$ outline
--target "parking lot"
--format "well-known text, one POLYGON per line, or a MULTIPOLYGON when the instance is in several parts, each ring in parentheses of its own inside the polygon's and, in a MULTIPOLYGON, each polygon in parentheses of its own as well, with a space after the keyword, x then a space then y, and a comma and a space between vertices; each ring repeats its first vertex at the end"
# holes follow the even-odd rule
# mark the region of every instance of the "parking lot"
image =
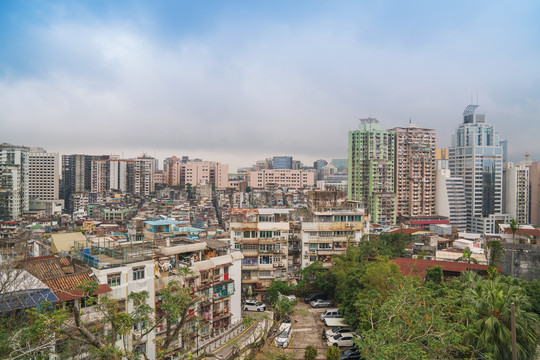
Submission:
POLYGON ((284 349, 275 347, 273 341, 269 341, 258 358, 265 358, 264 354, 281 352, 289 354, 295 359, 303 359, 306 346, 311 345, 316 347, 318 352, 317 359, 326 359, 326 353, 327 349, 326 340, 322 340, 322 331, 324 326, 320 319, 320 314, 326 310, 326 308, 314 309, 308 304, 305 304, 300 298, 291 317, 292 331, 292 340, 288 347, 284 349))

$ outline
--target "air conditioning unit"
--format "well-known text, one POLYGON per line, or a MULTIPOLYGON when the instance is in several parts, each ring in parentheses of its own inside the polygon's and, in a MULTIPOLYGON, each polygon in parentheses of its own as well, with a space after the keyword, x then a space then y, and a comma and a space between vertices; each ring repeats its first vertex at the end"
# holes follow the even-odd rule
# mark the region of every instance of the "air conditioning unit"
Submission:
POLYGON ((349 222, 347 222, 346 225, 346 227, 350 227, 354 225, 353 224, 349 222))

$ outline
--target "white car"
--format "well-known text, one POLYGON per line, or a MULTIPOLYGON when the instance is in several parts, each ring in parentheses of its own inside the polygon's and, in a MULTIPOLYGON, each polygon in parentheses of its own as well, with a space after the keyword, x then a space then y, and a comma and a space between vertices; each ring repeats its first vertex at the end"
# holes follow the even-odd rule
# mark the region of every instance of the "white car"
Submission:
POLYGON ((288 323, 285 323, 280 326, 279 333, 274 342, 275 347, 280 347, 285 348, 289 346, 291 338, 292 338, 292 325, 288 323))
POLYGON ((337 328, 330 329, 326 331, 326 337, 329 338, 333 337, 338 334, 346 333, 350 333, 354 331, 349 327, 335 327, 337 328))
POLYGON ((245 301, 242 307, 244 311, 254 311, 261 312, 266 310, 266 305, 260 303, 256 301, 245 301))
POLYGON ((352 347, 355 343, 353 341, 357 338, 355 334, 353 333, 343 333, 341 334, 337 334, 333 337, 329 337, 327 341, 328 346, 348 347, 352 347))
POLYGON ((298 300, 297 299, 295 295, 287 295, 279 294, 279 298, 281 299, 282 298, 286 298, 290 301, 294 303, 298 300))

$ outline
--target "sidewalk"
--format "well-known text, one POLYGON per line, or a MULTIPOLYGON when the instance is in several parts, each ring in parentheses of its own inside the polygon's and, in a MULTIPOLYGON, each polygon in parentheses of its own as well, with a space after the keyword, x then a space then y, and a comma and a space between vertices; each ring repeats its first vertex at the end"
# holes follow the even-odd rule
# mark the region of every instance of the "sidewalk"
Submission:
POLYGON ((212 355, 205 358, 207 360, 221 360, 229 358, 235 350, 244 348, 255 341, 262 330, 263 332, 268 320, 263 318, 256 318, 252 324, 237 335, 229 339, 220 347, 212 351, 212 355))

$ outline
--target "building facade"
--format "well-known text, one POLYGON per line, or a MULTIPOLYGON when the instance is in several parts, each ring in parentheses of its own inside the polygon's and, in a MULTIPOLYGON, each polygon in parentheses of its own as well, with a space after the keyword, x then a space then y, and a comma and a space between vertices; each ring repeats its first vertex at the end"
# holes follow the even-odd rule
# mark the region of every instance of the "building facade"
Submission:
POLYGON ((133 194, 140 196, 148 196, 155 191, 154 178, 154 169, 155 163, 154 159, 150 157, 143 156, 133 160, 133 194))
POLYGON ((17 146, 4 143, 0 145, 0 220, 9 220, 19 218, 24 212, 29 210, 29 148, 21 146, 17 146))
POLYGON ((271 284, 272 280, 288 281, 288 249, 290 209, 275 209, 271 208, 249 209, 241 209, 235 208, 230 211, 231 218, 230 225, 231 242, 235 249, 241 251, 244 257, 242 261, 242 293, 248 296, 264 297, 265 289, 271 284))
POLYGON ((532 162, 529 168, 529 177, 530 199, 530 223, 536 226, 540 226, 540 162, 532 162))
POLYGON ((301 223, 301 234, 302 248, 301 265, 303 269, 316 261, 321 262, 325 268, 333 266, 333 256, 344 254, 349 244, 356 244, 362 240, 363 235, 368 233, 369 229, 369 218, 366 211, 362 209, 355 210, 341 210, 318 212, 314 212, 306 219, 301 223))
POLYGON ((272 168, 275 169, 292 169, 293 164, 293 160, 292 156, 274 156, 272 160, 272 168))
POLYGON ((476 113, 478 105, 468 105, 463 114, 463 120, 452 139, 452 145, 449 149, 449 165, 452 175, 463 178, 467 211, 467 230, 472 231, 474 218, 485 218, 492 214, 500 214, 502 210, 502 181, 503 149, 500 143, 499 135, 495 133, 492 125, 485 122, 485 114, 476 113))
POLYGON ((377 118, 360 119, 360 130, 349 131, 348 199, 360 202, 370 215, 372 223, 384 225, 392 225, 396 223, 397 206, 395 191, 395 133, 381 129, 377 118))
POLYGON ((283 187, 299 189, 302 188, 311 187, 315 185, 315 173, 312 171, 297 170, 281 169, 266 169, 258 171, 252 171, 248 172, 248 186, 257 189, 261 189, 269 187, 283 187))
POLYGON ((532 162, 531 163, 528 159, 516 165, 511 162, 506 162, 503 169, 504 179, 503 213, 507 214, 519 224, 530 224, 530 187, 529 168, 532 162))
POLYGON ((452 177, 449 169, 442 169, 437 170, 436 181, 435 208, 435 213, 449 218, 449 224, 455 227, 462 232, 466 231, 467 226, 465 193, 462 178, 452 177))
POLYGON ((108 159, 94 159, 91 163, 91 192, 101 192, 113 190, 117 190, 123 193, 134 193, 134 160, 126 160, 114 158, 110 158, 108 159))
POLYGON ((29 154, 29 194, 30 198, 41 200, 59 200, 59 186, 60 166, 59 153, 49 153, 42 149, 36 148, 31 148, 29 154))
POLYGON ((73 208, 72 195, 91 191, 92 160, 101 158, 101 156, 77 154, 72 155, 62 155, 62 174, 61 197, 64 201, 66 212, 71 213, 73 212, 73 208))
POLYGON ((435 159, 436 139, 436 130, 420 128, 411 123, 407 128, 395 128, 391 130, 395 133, 395 142, 396 146, 395 155, 395 172, 397 207, 397 212, 398 216, 414 217, 419 216, 431 216, 435 214, 435 189, 436 163, 435 159))

